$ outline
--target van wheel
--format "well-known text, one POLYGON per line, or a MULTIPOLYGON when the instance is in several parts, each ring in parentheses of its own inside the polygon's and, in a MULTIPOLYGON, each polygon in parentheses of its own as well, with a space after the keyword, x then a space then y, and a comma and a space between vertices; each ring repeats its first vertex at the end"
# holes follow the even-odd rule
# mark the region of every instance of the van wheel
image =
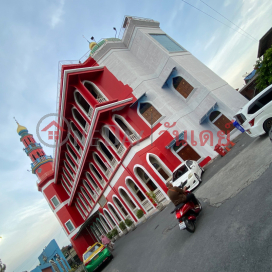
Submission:
POLYGON ((272 118, 268 118, 270 119, 267 119, 264 123, 263 127, 266 133, 270 133, 269 132, 272 126, 272 118))

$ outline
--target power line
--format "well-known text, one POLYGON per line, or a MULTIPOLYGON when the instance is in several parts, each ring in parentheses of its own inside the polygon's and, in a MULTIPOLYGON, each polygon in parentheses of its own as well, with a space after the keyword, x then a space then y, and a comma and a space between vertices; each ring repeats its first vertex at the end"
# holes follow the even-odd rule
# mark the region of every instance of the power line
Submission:
POLYGON ((237 30, 238 29, 233 28, 230 26, 226 24, 212 16, 198 8, 187 2, 183 0, 180 0, 194 8, 210 17, 224 25, 232 29, 233 30, 234 30, 238 33, 246 37, 251 39, 250 37, 245 35, 237 30))
POLYGON ((252 36, 240 27, 234 23, 226 17, 217 11, 202 0, 199 0, 206 5, 211 9, 213 10, 224 18, 237 27, 252 38, 256 41, 258 41, 257 39, 252 36))

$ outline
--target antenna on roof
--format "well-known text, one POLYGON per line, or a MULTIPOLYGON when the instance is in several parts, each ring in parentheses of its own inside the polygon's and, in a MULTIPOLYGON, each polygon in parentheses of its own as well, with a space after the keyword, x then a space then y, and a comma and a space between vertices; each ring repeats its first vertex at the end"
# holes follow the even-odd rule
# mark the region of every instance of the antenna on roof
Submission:
POLYGON ((82 35, 84 39, 86 39, 88 43, 90 43, 87 38, 83 35, 82 35))

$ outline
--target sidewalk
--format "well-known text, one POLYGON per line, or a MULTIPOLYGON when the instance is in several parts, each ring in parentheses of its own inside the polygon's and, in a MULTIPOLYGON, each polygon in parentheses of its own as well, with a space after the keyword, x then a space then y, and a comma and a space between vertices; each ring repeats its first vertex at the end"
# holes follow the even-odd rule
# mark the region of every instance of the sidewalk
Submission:
MULTIPOLYGON (((196 196, 213 206, 218 207, 228 199, 233 197, 259 177, 262 175, 269 166, 272 161, 272 145, 267 136, 262 136, 250 141, 247 139, 244 144, 244 139, 241 139, 240 145, 242 146, 248 144, 244 149, 240 151, 234 147, 225 157, 216 159, 215 165, 210 167, 218 166, 219 170, 210 178, 195 191, 196 196), (226 163, 220 170, 219 166, 222 162, 226 163), (221 160, 223 161, 216 161, 221 160)), ((205 172, 204 177, 205 179, 205 172)))

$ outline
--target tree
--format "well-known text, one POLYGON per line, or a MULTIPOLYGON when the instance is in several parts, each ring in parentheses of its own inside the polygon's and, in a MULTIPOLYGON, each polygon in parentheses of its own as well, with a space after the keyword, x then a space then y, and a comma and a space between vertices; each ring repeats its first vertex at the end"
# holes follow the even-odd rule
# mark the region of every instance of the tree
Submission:
POLYGON ((260 92, 268 86, 272 84, 272 45, 265 53, 262 60, 260 59, 256 61, 255 68, 257 70, 256 75, 257 73, 256 84, 256 88, 258 93, 260 92))

